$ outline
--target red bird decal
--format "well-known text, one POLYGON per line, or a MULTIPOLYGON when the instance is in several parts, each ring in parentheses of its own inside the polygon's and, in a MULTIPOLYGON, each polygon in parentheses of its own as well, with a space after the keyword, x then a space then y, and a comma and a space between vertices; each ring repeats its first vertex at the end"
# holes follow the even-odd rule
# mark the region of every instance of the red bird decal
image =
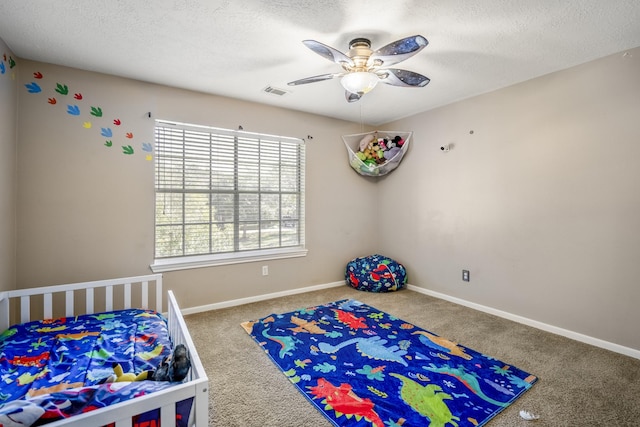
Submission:
POLYGON ((130 139, 133 138, 133 133, 129 132, 127 134, 126 132, 126 137, 130 139))
POLYGON ((114 125, 119 126, 121 123, 120 119, 117 119, 113 120, 114 125))
POLYGON ((33 75, 35 79, 42 79, 43 77, 42 73, 38 72, 34 72, 33 75))
POLYGON ((48 103, 52 105, 55 105, 57 102, 58 101, 54 98, 48 98, 48 103))
POLYGON ((78 93, 77 92, 74 96, 74 98, 78 100, 82 100, 83 96, 82 98, 82 94, 78 93))

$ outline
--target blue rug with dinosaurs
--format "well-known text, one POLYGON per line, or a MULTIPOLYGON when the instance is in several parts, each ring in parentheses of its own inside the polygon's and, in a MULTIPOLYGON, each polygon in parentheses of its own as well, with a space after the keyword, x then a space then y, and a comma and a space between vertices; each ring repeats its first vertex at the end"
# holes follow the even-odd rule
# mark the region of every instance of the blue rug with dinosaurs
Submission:
POLYGON ((244 328, 264 350, 295 386, 336 426, 442 426, 482 426, 517 399, 537 381, 537 377, 506 363, 448 340, 358 301, 349 299, 281 314, 273 314, 264 318, 242 323, 244 328))

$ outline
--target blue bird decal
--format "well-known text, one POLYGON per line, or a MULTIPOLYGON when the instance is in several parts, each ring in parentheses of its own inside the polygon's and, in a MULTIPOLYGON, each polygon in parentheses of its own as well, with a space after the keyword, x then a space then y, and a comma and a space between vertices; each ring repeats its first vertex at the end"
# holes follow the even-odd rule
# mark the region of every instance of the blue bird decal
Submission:
POLYGON ((80 108, 76 105, 69 105, 68 104, 67 109, 68 114, 76 116, 80 115, 80 108))
POLYGON ((40 93, 42 90, 40 86, 36 83, 35 82, 31 82, 31 83, 25 85, 29 93, 40 93))

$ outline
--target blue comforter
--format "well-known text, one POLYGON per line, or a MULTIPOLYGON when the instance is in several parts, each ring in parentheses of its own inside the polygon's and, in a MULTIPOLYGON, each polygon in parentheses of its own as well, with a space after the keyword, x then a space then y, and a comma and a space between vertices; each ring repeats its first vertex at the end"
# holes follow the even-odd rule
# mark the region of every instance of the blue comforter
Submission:
POLYGON ((119 363, 125 372, 139 373, 146 370, 153 370, 172 349, 166 321, 159 313, 147 310, 132 309, 98 314, 31 322, 13 326, 0 335, 0 418, 20 407, 23 415, 28 407, 35 414, 34 403, 41 407, 44 419, 64 417, 116 403, 143 394, 167 387, 170 383, 141 382, 128 385, 102 384, 113 372, 113 363, 119 363), (62 400, 64 405, 54 404, 62 400))

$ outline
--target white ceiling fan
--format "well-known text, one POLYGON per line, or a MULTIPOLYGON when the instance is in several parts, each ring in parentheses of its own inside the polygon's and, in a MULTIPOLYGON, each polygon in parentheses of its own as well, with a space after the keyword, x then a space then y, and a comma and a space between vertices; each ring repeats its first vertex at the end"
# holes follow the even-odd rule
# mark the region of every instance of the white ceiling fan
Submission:
POLYGON ((291 86, 306 84, 340 77, 342 85, 345 89, 345 96, 348 102, 358 101, 363 95, 369 92, 380 82, 395 86, 408 87, 424 87, 430 82, 430 78, 414 72, 395 68, 386 68, 411 57, 427 46, 428 40, 420 34, 395 41, 373 52, 370 40, 365 38, 354 38, 349 44, 349 52, 345 54, 331 47, 314 40, 304 40, 303 43, 310 49, 327 59, 340 65, 344 71, 337 73, 324 74, 293 81, 287 84, 291 86))

